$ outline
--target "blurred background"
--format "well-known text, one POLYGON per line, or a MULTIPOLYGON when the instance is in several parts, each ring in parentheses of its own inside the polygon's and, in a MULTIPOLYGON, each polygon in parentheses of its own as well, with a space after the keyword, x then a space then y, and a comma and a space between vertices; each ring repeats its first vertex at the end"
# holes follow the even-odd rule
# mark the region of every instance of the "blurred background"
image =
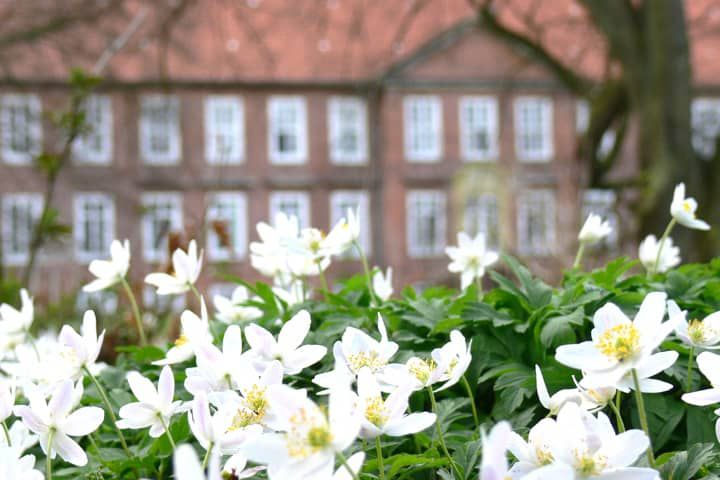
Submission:
MULTIPOLYGON (((720 226, 720 148, 720 0, 0 0, 0 280, 6 301, 16 301, 17 286, 27 284, 39 302, 59 305, 48 313, 61 316, 90 306, 113 313, 119 300, 111 292, 92 297, 77 291, 89 278, 88 261, 106 257, 112 238, 129 238, 133 250, 131 282, 148 310, 181 310, 184 298, 158 298, 141 283, 146 273, 167 269, 168 252, 196 237, 203 247, 207 264, 201 285, 209 294, 230 292, 229 274, 253 281, 261 278, 250 266, 248 244, 257 238, 255 225, 281 211, 297 215, 303 225, 328 229, 351 208, 360 208, 363 245, 374 266, 393 266, 395 287, 458 282, 447 271, 446 246, 456 243, 456 231, 484 232, 491 248, 516 255, 542 277, 556 280, 575 255, 579 225, 590 211, 606 216, 616 229, 588 262, 588 267, 619 255, 637 256, 637 243, 647 233, 661 234, 666 224, 673 186, 682 180, 700 204, 699 216, 720 226)), ((698 235, 676 229, 684 261, 708 259, 718 253, 717 229, 698 235)), ((332 266, 329 276, 337 278, 361 271, 356 257, 332 266)))

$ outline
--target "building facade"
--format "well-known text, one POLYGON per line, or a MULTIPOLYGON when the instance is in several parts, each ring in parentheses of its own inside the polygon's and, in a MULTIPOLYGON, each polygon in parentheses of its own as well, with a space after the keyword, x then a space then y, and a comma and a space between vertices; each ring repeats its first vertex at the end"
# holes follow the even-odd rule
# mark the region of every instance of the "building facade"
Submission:
MULTIPOLYGON (((433 39, 379 76, 359 82, 244 82, 208 81, 148 83, 105 82, 84 107, 91 129, 75 143, 71 163, 61 174, 55 203, 62 221, 72 227, 72 235, 43 249, 32 287, 55 299, 88 280, 88 261, 106 256, 112 238, 129 238, 133 253, 132 276, 139 290, 145 274, 163 267, 168 259, 168 234, 198 239, 206 251, 205 286, 209 286, 220 271, 251 280, 261 279, 249 264, 249 243, 257 238, 255 225, 281 211, 297 215, 303 225, 328 229, 350 208, 360 208, 364 246, 374 266, 394 268, 396 285, 459 282, 447 272, 446 246, 456 243, 456 231, 484 232, 491 247, 517 256, 547 278, 571 264, 581 218, 591 210, 606 214, 619 228, 622 205, 611 191, 584 191, 582 162, 578 158, 578 138, 584 123, 584 107, 555 81, 551 74, 468 23, 433 39)), ((26 264, 32 228, 42 209, 44 182, 33 166, 34 155, 58 142, 44 113, 60 108, 68 99, 65 85, 24 83, 22 87, 0 85, 0 213, 3 268, 19 273, 26 264)), ((333 263, 331 277, 361 271, 356 258, 333 263)), ((633 169, 633 142, 626 142, 620 168, 633 169)), ((609 242, 607 248, 622 249, 634 243, 623 241, 625 224, 609 242)), ((716 103, 696 110, 719 119, 716 103)))

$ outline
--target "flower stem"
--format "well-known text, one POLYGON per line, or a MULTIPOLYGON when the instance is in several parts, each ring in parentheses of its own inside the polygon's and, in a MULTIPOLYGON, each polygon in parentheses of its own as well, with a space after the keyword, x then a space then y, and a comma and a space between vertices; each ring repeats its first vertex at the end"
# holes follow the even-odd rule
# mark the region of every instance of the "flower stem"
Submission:
POLYGON ((202 467, 204 470, 207 466, 209 458, 213 448, 213 443, 210 443, 207 450, 202 463, 202 467))
POLYGON ((376 447, 378 467, 379 480, 385 480, 385 473, 382 449, 380 441, 380 435, 376 439, 376 447))
POLYGON ((573 265, 573 269, 577 269, 581 267, 581 264, 584 253, 585 247, 585 242, 580 242, 579 246, 573 265))
POLYGON ((654 272, 652 272, 657 274, 660 263, 663 248, 665 243, 676 223, 676 219, 672 218, 668 224, 659 242, 657 255, 654 267, 654 272))
POLYGON ((341 463, 352 478, 354 480, 359 480, 359 479, 358 475, 354 472, 347 462, 347 460, 342 453, 338 451, 336 454, 338 457, 341 463))
POLYGON ((618 390, 616 393, 615 403, 611 399, 608 403, 610 407, 613 411, 615 415, 616 419, 617 426, 619 433, 623 433, 626 429, 621 415, 620 408, 621 397, 622 393, 618 390))
POLYGON ((632 374, 635 394, 641 426, 648 438, 649 444, 647 451, 647 456, 650 467, 655 469, 655 461, 652 444, 650 436, 648 422, 644 402, 640 388, 638 375, 636 369, 631 370, 632 374))
POLYGON ((321 286, 323 290, 324 299, 327 301, 328 300, 329 288, 328 284, 327 279, 321 265, 321 259, 317 259, 315 263, 316 263, 320 280, 321 286))
POLYGON ((55 432, 55 429, 50 429, 48 437, 46 457, 46 480, 52 480, 52 462, 51 458, 52 454, 52 443, 55 432))
POLYGON ((376 305, 380 305, 376 297, 372 284, 372 277, 367 258, 363 250, 358 241, 353 241, 353 245, 358 253, 360 257, 363 268, 365 274, 368 291, 371 298, 371 302, 376 305))
POLYGON ((84 372, 92 381, 96 387, 107 410, 110 416, 116 431, 122 447, 128 458, 133 459, 132 455, 129 450, 123 434, 119 427, 117 425, 117 419, 105 390, 95 376, 91 373, 87 367, 83 367, 84 372))
POLYGON ((471 387, 465 375, 461 376, 461 381, 465 388, 469 398, 474 421, 475 425, 475 430, 474 435, 477 435, 477 430, 478 432, 480 426, 479 419, 475 403, 474 395, 471 387))
POLYGON ((199 304, 202 304, 203 300, 202 296, 194 284, 190 284, 190 288, 193 293, 194 293, 198 300, 199 304))
POLYGON ((158 414, 158 416, 163 427, 165 431, 167 437, 170 443, 173 450, 173 452, 176 448, 176 445, 171 433, 169 429, 167 424, 162 416, 163 415, 158 414))
POLYGON ((10 448, 12 445, 10 434, 6 423, 4 420, 3 422, 1 422, 5 437, 6 437, 7 443, 7 444, 10 448))
POLYGON ((436 428, 438 439, 442 449, 450 464, 451 468, 455 471, 459 478, 462 478, 462 474, 460 473, 459 468, 455 463, 450 454, 447 448, 442 432, 439 418, 438 413, 437 405, 432 387, 428 386, 427 388, 431 402, 432 410, 437 416, 436 423, 436 428))
POLYGON ((127 280, 123 277, 121 280, 122 285, 131 304, 131 306, 141 344, 143 346, 147 346, 147 340, 142 323, 142 319, 135 296, 127 280))
POLYGON ((687 393, 691 391, 692 385, 693 366, 694 358, 694 346, 690 346, 689 355, 687 364, 686 385, 685 392, 687 393))

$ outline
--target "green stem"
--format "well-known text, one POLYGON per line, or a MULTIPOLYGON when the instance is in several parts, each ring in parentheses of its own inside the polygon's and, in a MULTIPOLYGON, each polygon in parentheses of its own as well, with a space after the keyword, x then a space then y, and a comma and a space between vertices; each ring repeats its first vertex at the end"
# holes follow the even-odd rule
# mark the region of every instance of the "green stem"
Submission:
POLYGON ((655 469, 655 461, 652 444, 650 436, 648 422, 642 394, 636 369, 631 369, 635 390, 635 394, 641 426, 648 438, 649 444, 647 451, 647 456, 650 467, 655 469))
POLYGON ((176 448, 176 445, 171 433, 162 415, 158 414, 158 417, 165 431, 167 437, 170 443, 173 450, 173 452, 176 448))
POLYGON ((383 457, 381 444, 380 441, 380 436, 378 436, 375 441, 376 445, 376 449, 378 466, 378 472, 380 480, 385 480, 385 474, 383 457))
POLYGON ((371 298, 371 302, 376 305, 380 305, 374 291, 372 284, 372 276, 366 256, 358 241, 353 241, 353 245, 358 253, 359 257, 360 257, 366 279, 367 286, 369 294, 371 298))
POLYGON ((359 480, 359 479, 358 475, 354 472, 347 462, 347 460, 341 452, 335 452, 338 457, 341 463, 353 479, 354 480, 359 480))
POLYGON ((585 246, 585 242, 580 242, 578 250, 573 264, 573 269, 577 269, 581 267, 581 262, 584 254, 585 246))
POLYGON ((87 436, 87 437, 95 450, 97 458, 102 465, 105 466, 105 462, 100 453, 100 451, 96 441, 93 435, 91 434, 87 436))
POLYGON ((328 300, 329 289, 328 282, 321 264, 322 260, 317 258, 316 263, 321 284, 321 288, 323 289, 323 294, 326 301, 328 300))
POLYGON ((685 392, 687 393, 691 391, 692 385, 693 366, 694 358, 694 346, 690 346, 689 355, 687 364, 686 385, 685 392))
POLYGON ((132 459, 133 457, 129 450, 123 434, 119 427, 117 425, 117 419, 105 390, 95 376, 91 373, 87 367, 83 367, 84 372, 91 380, 95 385, 110 416, 116 431, 122 447, 129 459, 132 459))
POLYGON ((665 230, 659 242, 657 255, 655 263, 653 268, 654 272, 652 273, 657 273, 660 262, 662 251, 665 243, 676 223, 676 219, 672 218, 665 230))
POLYGON ((621 397, 622 393, 618 390, 616 393, 615 403, 611 399, 608 403, 610 407, 613 411, 615 415, 618 431, 619 433, 623 433, 626 429, 621 415, 620 408, 621 397))
POLYGON ((8 446, 11 447, 12 445, 10 434, 6 423, 5 421, 2 422, 2 426, 7 442, 8 446))
POLYGON ((462 474, 452 458, 447 448, 442 432, 439 418, 438 413, 437 405, 432 387, 428 385, 427 389, 430 397, 431 402, 432 410, 437 416, 436 425, 436 429, 438 437, 439 442, 443 451, 449 462, 451 467, 455 472, 458 476, 458 478, 462 478, 462 474))
POLYGON ((210 443, 207 450, 202 463, 202 467, 204 470, 207 466, 210 455, 213 448, 213 443, 210 443))
POLYGON ((135 296, 127 280, 122 276, 121 283, 131 304, 131 306, 141 344, 143 346, 147 346, 147 340, 142 323, 142 319, 135 296))
POLYGON ((46 480, 52 480, 52 462, 51 458, 52 454, 52 444, 54 437, 55 431, 54 429, 50 429, 48 437, 46 457, 46 480))
POLYGON ((199 304, 202 304, 203 300, 202 296, 194 284, 190 284, 190 288, 193 293, 194 293, 198 300, 199 304))
POLYGON ((475 401, 472 389, 465 375, 461 376, 461 381, 465 388, 469 398, 471 404, 471 408, 475 425, 475 431, 474 435, 477 435, 477 430, 478 432, 480 426, 479 419, 475 403, 475 401))

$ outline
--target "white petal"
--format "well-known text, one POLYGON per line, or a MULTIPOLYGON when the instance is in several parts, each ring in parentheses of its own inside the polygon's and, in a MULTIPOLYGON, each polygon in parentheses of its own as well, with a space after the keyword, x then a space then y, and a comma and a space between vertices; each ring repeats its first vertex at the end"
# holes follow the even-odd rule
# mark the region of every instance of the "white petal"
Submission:
POLYGON ((666 303, 667 295, 663 292, 650 292, 644 299, 637 314, 634 319, 633 325, 641 331, 651 332, 658 328, 662 322, 665 315, 666 303))
POLYGON ((158 403, 158 394, 156 389, 150 380, 144 377, 139 372, 129 372, 127 375, 127 381, 131 390, 137 399, 142 402, 155 405, 158 403))
POLYGON ((558 347, 556 351, 556 360, 564 365, 581 370, 600 370, 612 367, 614 362, 597 350, 592 342, 587 341, 579 344, 563 345, 558 347))
POLYGON ((104 420, 104 410, 97 407, 83 407, 75 411, 68 416, 63 426, 63 429, 66 434, 72 436, 84 436, 96 430, 104 420))
POLYGON ((203 480, 205 476, 199 460, 195 451, 191 445, 187 444, 183 444, 178 446, 173 456, 173 469, 175 480, 203 480))
POLYGON ((308 333, 311 325, 311 321, 310 314, 305 310, 301 310, 290 319, 282 328, 278 336, 278 344, 282 352, 289 352, 295 350, 301 345, 308 333))
POLYGON ((716 403, 720 403, 720 389, 706 389, 698 391, 684 394, 682 397, 683 401, 692 405, 701 406, 705 406, 710 405, 716 403))
POLYGON ((700 370, 710 382, 714 386, 720 387, 720 355, 709 352, 702 352, 697 357, 697 363, 700 370))
POLYGON ((81 447, 72 439, 63 433, 58 431, 53 437, 52 448, 61 458, 70 463, 77 466, 83 466, 87 464, 87 456, 81 447))
POLYGON ((539 401, 541 405, 547 409, 549 409, 550 400, 550 396, 545 383, 543 375, 539 366, 535 364, 536 378, 536 388, 539 401))
POLYGON ((171 404, 174 396, 175 383, 173 373, 169 366, 165 366, 161 372, 158 383, 158 398, 160 405, 165 406, 171 404))
POLYGON ((436 420, 436 415, 428 412, 421 412, 419 413, 413 413, 404 417, 401 419, 386 426, 384 430, 387 435, 394 436, 402 436, 419 432, 428 428, 434 424, 436 420))

